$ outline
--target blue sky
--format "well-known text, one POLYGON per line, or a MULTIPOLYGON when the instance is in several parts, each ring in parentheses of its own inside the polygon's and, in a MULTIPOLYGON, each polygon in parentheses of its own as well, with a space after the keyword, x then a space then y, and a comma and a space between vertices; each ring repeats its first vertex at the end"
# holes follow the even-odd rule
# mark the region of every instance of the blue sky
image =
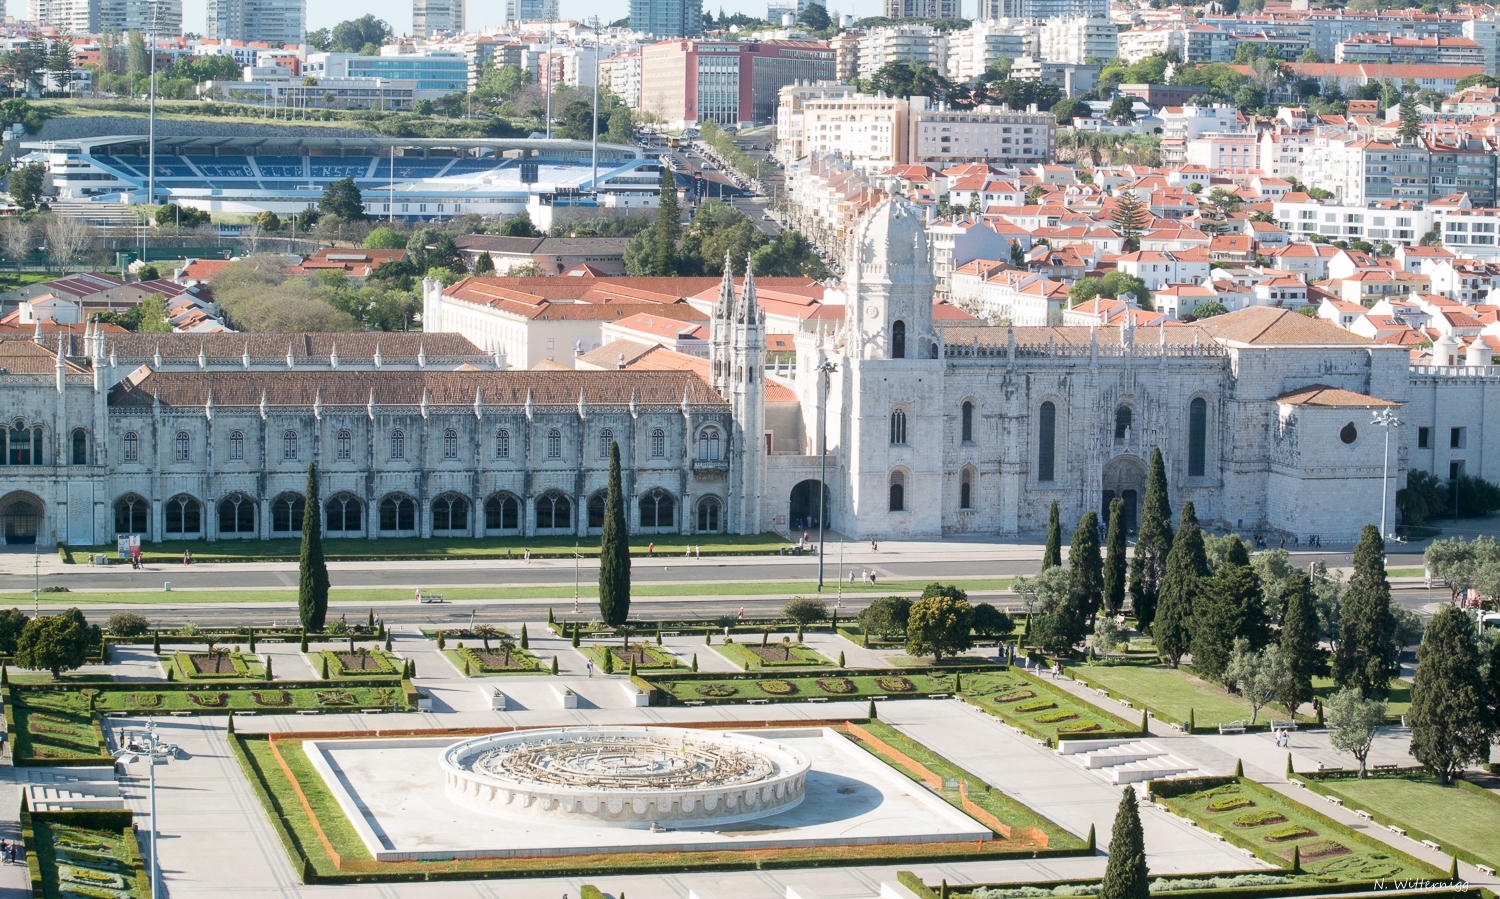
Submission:
MULTIPOLYGON (((561 14, 564 18, 583 19, 596 15, 606 22, 628 16, 628 0, 561 0, 561 14)), ((398 34, 409 34, 411 27, 411 0, 367 0, 357 6, 360 10, 369 12, 389 22, 398 34)), ((332 26, 349 17, 350 7, 327 0, 308 0, 308 26, 310 30, 332 26)), ((504 0, 468 0, 466 15, 469 26, 476 29, 500 23, 504 12, 504 0)), ((704 0, 706 7, 716 13, 721 7, 728 12, 741 12, 764 16, 766 8, 765 0, 704 0)), ((206 12, 204 0, 184 0, 184 30, 201 33, 204 27, 206 12)), ((881 5, 879 0, 830 0, 831 7, 842 12, 863 15, 876 15, 881 5)))

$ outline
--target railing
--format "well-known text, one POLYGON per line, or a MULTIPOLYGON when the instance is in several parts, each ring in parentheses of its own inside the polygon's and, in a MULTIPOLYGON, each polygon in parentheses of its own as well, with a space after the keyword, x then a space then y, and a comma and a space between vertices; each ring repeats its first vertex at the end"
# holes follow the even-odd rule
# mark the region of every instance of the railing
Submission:
POLYGON ((1427 376, 1465 378, 1475 378, 1500 377, 1500 365, 1471 366, 1467 365, 1441 366, 1429 365, 1413 365, 1408 368, 1412 376, 1427 376))
POLYGON ((1151 358, 1195 358, 1222 357, 1227 354, 1223 347, 1215 343, 1190 345, 1158 344, 1147 339, 1131 344, 1107 344, 1089 345, 1067 344, 1020 344, 1010 345, 967 343, 945 343, 944 348, 944 359, 1000 358, 1010 356, 1013 349, 1015 358, 1065 358, 1074 359, 1095 357, 1108 358, 1138 357, 1151 358))

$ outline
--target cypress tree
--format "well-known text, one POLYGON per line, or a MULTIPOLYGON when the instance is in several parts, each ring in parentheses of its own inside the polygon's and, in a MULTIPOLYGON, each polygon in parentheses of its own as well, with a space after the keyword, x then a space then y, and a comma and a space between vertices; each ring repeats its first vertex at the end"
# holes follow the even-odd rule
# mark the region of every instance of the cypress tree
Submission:
POLYGON ((314 466, 309 464, 302 526, 302 539, 299 566, 299 610, 301 623, 305 629, 320 631, 323 627, 327 610, 329 579, 321 543, 321 521, 317 474, 314 466))
POLYGON ((325 654, 322 658, 321 671, 321 679, 326 680, 330 678, 328 657, 325 654))
POLYGON ((305 626, 301 630, 299 645, 299 651, 305 653, 308 651, 308 647, 307 630, 305 626))
POLYGON ((630 677, 637 677, 637 664, 635 656, 632 654, 628 673, 630 677))
POLYGON ((1207 564, 1202 535, 1197 522, 1193 503, 1189 501, 1183 504, 1177 532, 1168 555, 1159 593, 1159 601, 1153 626, 1153 635, 1160 657, 1172 667, 1177 667, 1183 654, 1189 652, 1193 622, 1194 602, 1201 589, 1201 582, 1207 574, 1207 564))
POLYGON ((1314 699, 1312 678, 1323 670, 1323 653, 1319 646, 1319 632, 1317 612, 1313 598, 1310 576, 1298 569, 1294 569, 1283 582, 1283 597, 1285 604, 1280 635, 1281 656, 1285 666, 1285 678, 1277 694, 1293 716, 1299 706, 1314 699))
POLYGON ((388 633, 385 638, 384 644, 384 648, 387 652, 391 651, 393 646, 393 642, 391 637, 388 633))
POLYGON ((1485 685, 1480 675, 1474 624, 1468 615, 1453 605, 1443 605, 1428 625, 1418 652, 1418 665, 1411 692, 1411 706, 1406 718, 1411 729, 1410 753, 1444 785, 1471 762, 1487 761, 1495 727, 1485 703, 1485 685))
POLYGON ((1141 823, 1134 788, 1127 786, 1123 791, 1114 822, 1108 853, 1107 867, 1101 886, 1099 899, 1149 899, 1149 878, 1141 823))
POLYGON ((845 667, 845 655, 842 650, 839 655, 838 662, 838 667, 841 669, 845 667))
POLYGON ((235 732, 234 725, 234 718, 233 711, 230 711, 226 723, 226 736, 233 736, 235 732))
POLYGON ((526 625, 523 621, 520 631, 519 640, 519 647, 523 649, 529 649, 529 639, 526 625))
POLYGON ((256 636, 252 627, 248 632, 247 639, 249 652, 254 653, 256 649, 256 636))
POLYGON ((699 671, 697 654, 693 652, 692 656, 690 669, 693 673, 699 671))
POLYGON ((614 673, 614 658, 611 646, 603 646, 603 673, 610 674, 614 673))
POLYGON ((1123 610, 1126 587, 1127 568, 1126 539, 1124 521, 1124 500, 1117 497, 1110 502, 1108 535, 1103 576, 1103 603, 1108 612, 1114 614, 1123 610))
POLYGON ((1293 851, 1293 855, 1291 861, 1291 872, 1299 875, 1302 871, 1300 856, 1300 846, 1294 844, 1293 851))
POLYGON ((1231 536, 1226 561, 1213 576, 1204 581, 1194 607, 1191 645, 1195 672, 1211 680, 1220 681, 1232 655, 1235 639, 1242 637, 1248 639, 1255 650, 1265 645, 1269 637, 1262 610, 1262 594, 1259 578, 1249 563, 1248 554, 1237 536, 1231 536))
POLYGON ((867 713, 867 719, 872 721, 877 720, 877 710, 875 701, 872 697, 869 701, 867 713))
POLYGON ((1488 661, 1487 676, 1485 683, 1487 706, 1493 720, 1500 726, 1500 641, 1496 641, 1491 644, 1488 661))
POLYGON ((1096 851, 1096 830, 1094 824, 1091 823, 1087 841, 1087 847, 1090 852, 1096 851))
POLYGON ((1141 514, 1137 540, 1130 568, 1130 591, 1133 608, 1138 625, 1143 631, 1150 628, 1154 620, 1167 559, 1174 541, 1164 462, 1159 447, 1152 449, 1146 492, 1141 514))
POLYGON ((369 608, 367 612, 367 619, 366 626, 368 630, 373 631, 376 626, 375 617, 373 613, 373 608, 369 608))
POLYGON ((1042 571, 1061 565, 1061 552, 1060 548, 1061 536, 1061 529, 1058 502, 1054 500, 1050 506, 1046 542, 1042 564, 1042 571))
POLYGON ((161 651, 159 633, 158 631, 153 631, 152 640, 152 650, 153 654, 160 654, 161 651))
POLYGON ((264 668, 264 679, 271 682, 274 678, 273 669, 273 661, 272 657, 268 656, 264 668))
POLYGON ((1090 616, 1099 608, 1103 590, 1103 573, 1099 542, 1099 526, 1097 513, 1089 509, 1081 518, 1071 538, 1069 563, 1070 600, 1074 605, 1080 621, 1090 616))
POLYGON ((572 626, 572 630, 571 645, 575 648, 580 647, 580 631, 579 624, 575 621, 572 626))
POLYGON ((1334 658, 1334 677, 1339 686, 1358 688, 1364 698, 1385 698, 1389 692, 1389 682, 1398 672, 1395 642, 1395 622, 1390 610, 1390 586, 1386 575, 1384 559, 1384 541, 1375 526, 1366 524, 1353 554, 1353 573, 1340 602, 1339 639, 1334 658))
POLYGON ((599 577, 599 597, 601 616, 605 624, 617 627, 628 621, 630 600, 630 564, 627 528, 624 511, 620 464, 620 451, 617 441, 611 441, 609 453, 609 470, 604 522, 602 532, 599 577))
POLYGON ((550 669, 551 674, 556 675, 559 673, 559 664, 558 657, 554 655, 551 660, 550 669))

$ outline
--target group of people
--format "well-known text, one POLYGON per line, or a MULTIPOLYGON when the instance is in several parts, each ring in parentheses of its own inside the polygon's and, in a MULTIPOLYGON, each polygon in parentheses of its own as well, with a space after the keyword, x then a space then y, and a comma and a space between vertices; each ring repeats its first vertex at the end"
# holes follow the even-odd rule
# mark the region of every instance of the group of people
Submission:
POLYGON ((1277 747, 1290 748, 1290 730, 1282 728, 1276 728, 1273 732, 1275 737, 1277 747))
POLYGON ((0 840, 0 859, 3 859, 3 864, 12 864, 16 863, 18 859, 18 855, 24 857, 24 850, 18 841, 4 840, 0 840))

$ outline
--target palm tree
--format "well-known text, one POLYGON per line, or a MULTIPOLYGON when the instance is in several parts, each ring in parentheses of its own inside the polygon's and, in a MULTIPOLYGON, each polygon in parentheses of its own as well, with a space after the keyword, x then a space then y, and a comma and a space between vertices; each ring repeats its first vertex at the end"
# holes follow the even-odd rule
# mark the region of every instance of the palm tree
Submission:
POLYGON ((507 634, 499 637, 499 643, 503 656, 503 663, 504 667, 509 667, 511 653, 515 647, 515 641, 507 634))
POLYGON ((492 625, 486 624, 482 624, 473 628, 472 633, 476 636, 480 636, 482 640, 485 651, 489 651, 489 640, 493 638, 497 638, 501 636, 497 628, 492 625))

